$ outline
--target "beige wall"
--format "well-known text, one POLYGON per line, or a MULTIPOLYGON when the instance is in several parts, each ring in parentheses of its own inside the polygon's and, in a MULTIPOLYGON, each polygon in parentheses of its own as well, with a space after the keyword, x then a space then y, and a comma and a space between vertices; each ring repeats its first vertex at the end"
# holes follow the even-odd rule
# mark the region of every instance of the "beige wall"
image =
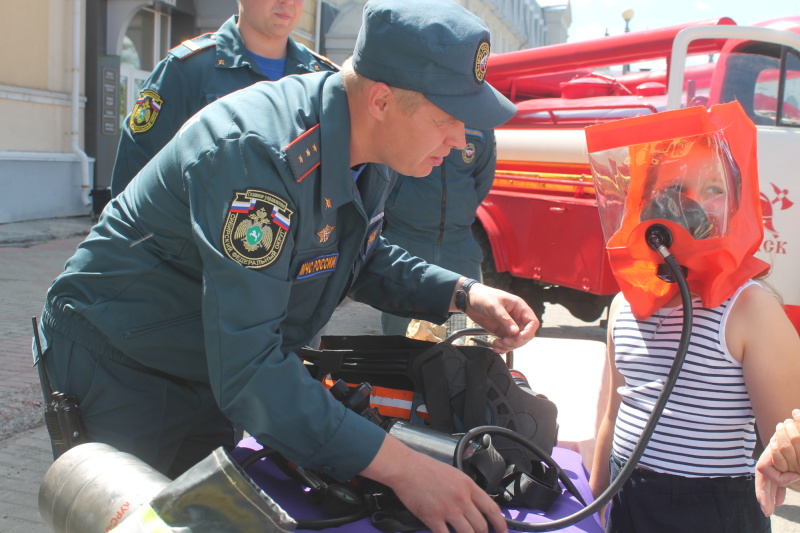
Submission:
POLYGON ((304 5, 303 14, 293 35, 294 39, 303 44, 314 51, 316 46, 315 40, 316 30, 316 14, 317 4, 316 0, 306 0, 304 5))
MULTIPOLYGON (((10 127, 0 128, 0 151, 49 152, 71 153, 71 122, 70 95, 72 79, 72 46, 73 2, 69 0, 0 0, 0 11, 9 15, 3 29, 3 40, 7 43, 18 43, 18 46, 5 46, 0 49, 0 115, 10 127)), ((81 94, 83 94, 83 73, 81 73, 81 94)), ((80 21, 86 20, 82 13, 80 21)))

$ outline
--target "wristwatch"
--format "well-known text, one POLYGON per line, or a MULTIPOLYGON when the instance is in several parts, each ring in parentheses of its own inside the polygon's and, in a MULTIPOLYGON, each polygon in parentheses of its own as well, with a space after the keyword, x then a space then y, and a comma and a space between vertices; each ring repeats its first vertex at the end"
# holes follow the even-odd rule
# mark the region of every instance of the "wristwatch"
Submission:
POLYGON ((460 286, 456 293, 455 300, 455 304, 458 310, 464 313, 466 313, 468 302, 468 297, 471 286, 478 282, 475 279, 467 278, 460 286))

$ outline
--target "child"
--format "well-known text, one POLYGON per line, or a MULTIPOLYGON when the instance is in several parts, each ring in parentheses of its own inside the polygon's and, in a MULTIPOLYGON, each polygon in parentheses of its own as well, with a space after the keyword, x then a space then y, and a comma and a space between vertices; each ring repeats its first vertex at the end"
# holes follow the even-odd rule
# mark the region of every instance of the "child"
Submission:
MULTIPOLYGON (((675 251, 675 259, 682 265, 690 264, 693 324, 688 352, 675 387, 636 469, 613 499, 606 526, 608 533, 639 532, 770 532, 770 520, 762 512, 755 496, 753 451, 757 439, 755 424, 762 428, 761 439, 765 444, 772 431, 800 402, 800 338, 784 312, 779 299, 742 269, 709 273, 705 284, 692 285, 703 273, 703 261, 687 262, 675 251), (704 306, 708 286, 718 286, 721 275, 736 280, 731 289, 724 289, 717 305, 704 306)), ((611 304, 607 348, 611 396, 599 431, 590 482, 595 498, 616 478, 638 442, 675 357, 683 324, 683 307, 679 293, 657 303, 645 312, 621 293, 611 304)), ((673 222, 702 244, 694 250, 715 249, 711 239, 733 235, 738 223, 733 223, 743 201, 742 177, 723 140, 713 136, 704 135, 647 146, 643 158, 641 223, 654 218, 673 222)), ((754 211, 745 211, 749 217, 760 221, 754 211)), ((631 173, 631 191, 638 175, 631 173)))

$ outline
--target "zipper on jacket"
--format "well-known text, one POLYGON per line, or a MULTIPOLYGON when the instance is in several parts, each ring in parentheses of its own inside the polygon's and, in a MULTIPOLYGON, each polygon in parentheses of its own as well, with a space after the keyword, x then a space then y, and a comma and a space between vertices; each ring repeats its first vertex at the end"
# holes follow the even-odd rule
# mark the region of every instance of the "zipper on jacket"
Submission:
POLYGON ((441 214, 439 231, 439 235, 437 240, 437 244, 440 245, 442 244, 445 227, 446 217, 446 204, 447 192, 445 170, 445 164, 444 160, 441 165, 441 175, 442 191, 441 214))

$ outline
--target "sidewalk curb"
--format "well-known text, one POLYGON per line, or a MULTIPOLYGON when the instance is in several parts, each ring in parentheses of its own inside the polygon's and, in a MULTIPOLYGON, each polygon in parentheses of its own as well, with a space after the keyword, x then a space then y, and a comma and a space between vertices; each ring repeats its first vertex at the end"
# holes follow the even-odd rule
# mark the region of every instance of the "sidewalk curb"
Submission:
POLYGON ((0 224, 0 246, 27 247, 55 240, 87 235, 93 223, 89 216, 45 219, 0 224))

